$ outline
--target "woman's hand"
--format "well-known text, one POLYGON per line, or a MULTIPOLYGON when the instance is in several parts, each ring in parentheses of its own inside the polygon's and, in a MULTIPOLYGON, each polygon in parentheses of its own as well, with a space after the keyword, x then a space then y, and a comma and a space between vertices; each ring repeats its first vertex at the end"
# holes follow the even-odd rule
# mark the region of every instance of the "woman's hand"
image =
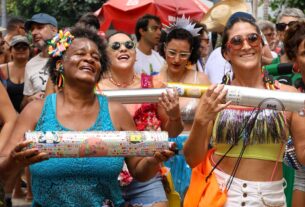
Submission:
POLYGON ((172 93, 169 89, 166 93, 162 93, 162 95, 159 99, 159 104, 165 109, 166 113, 170 120, 176 120, 180 118, 180 113, 179 100, 179 96, 176 88, 174 88, 172 93))
POLYGON ((225 97, 227 93, 227 89, 224 89, 224 85, 220 84, 222 85, 211 85, 208 89, 206 93, 202 95, 200 102, 197 108, 195 116, 195 120, 198 121, 203 124, 203 125, 208 123, 216 118, 218 112, 219 112, 228 106, 231 102, 224 103, 225 97))
POLYGON ((32 141, 25 141, 18 143, 15 148, 11 151, 10 156, 10 160, 14 162, 22 167, 27 166, 34 163, 43 161, 48 159, 48 155, 47 154, 43 152, 39 152, 39 150, 35 148, 30 149, 26 149, 24 148, 28 147, 31 142, 32 141))
POLYGON ((176 144, 174 143, 173 143, 168 150, 164 150, 160 152, 156 152, 153 157, 149 157, 146 159, 149 159, 149 162, 154 162, 152 163, 158 164, 166 161, 170 158, 175 155, 176 144))

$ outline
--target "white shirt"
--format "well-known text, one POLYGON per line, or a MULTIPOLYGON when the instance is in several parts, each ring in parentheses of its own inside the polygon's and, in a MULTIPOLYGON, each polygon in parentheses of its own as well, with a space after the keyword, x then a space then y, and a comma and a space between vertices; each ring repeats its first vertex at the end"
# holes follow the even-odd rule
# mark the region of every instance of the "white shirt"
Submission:
POLYGON ((48 69, 46 68, 46 64, 49 59, 50 58, 47 58, 41 57, 41 53, 40 53, 34 57, 26 64, 25 68, 24 89, 23 94, 29 96, 36 94, 38 92, 45 91, 46 85, 49 75, 48 69))
POLYGON ((228 61, 224 59, 221 53, 221 47, 218 47, 212 51, 207 60, 205 67, 205 72, 207 75, 210 81, 214 84, 221 83, 224 75, 225 74, 228 72, 230 72, 231 78, 232 81, 232 77, 233 73, 231 65, 228 61))
POLYGON ((150 68, 150 64, 152 65, 153 71, 159 73, 165 62, 165 61, 162 56, 158 55, 160 54, 153 50, 152 49, 152 53, 149 55, 147 55, 142 52, 137 48, 136 49, 136 61, 134 67, 136 73, 139 74, 140 74, 144 72, 147 74, 149 74, 151 73, 150 68))

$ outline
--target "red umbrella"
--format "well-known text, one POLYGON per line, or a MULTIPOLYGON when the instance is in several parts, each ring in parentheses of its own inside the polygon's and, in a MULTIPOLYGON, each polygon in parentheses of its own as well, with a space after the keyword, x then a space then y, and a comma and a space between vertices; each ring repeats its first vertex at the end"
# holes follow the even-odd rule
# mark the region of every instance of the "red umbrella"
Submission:
POLYGON ((194 20, 200 21, 209 8, 199 0, 108 0, 97 12, 96 10, 96 15, 100 17, 101 21, 101 30, 106 31, 109 27, 112 22, 113 27, 117 30, 123 31, 131 34, 134 33, 135 25, 139 17, 140 17, 146 14, 152 14, 160 17, 163 24, 167 25, 171 22, 175 21, 175 18, 184 15, 194 20))

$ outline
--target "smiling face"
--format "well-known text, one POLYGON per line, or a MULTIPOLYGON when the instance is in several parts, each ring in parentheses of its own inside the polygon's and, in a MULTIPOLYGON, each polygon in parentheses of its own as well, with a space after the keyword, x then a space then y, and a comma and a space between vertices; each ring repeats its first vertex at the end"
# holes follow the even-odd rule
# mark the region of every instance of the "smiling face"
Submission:
POLYGON ((191 47, 188 41, 187 40, 173 39, 169 41, 164 49, 165 51, 165 58, 168 65, 168 70, 173 73, 178 73, 185 70, 185 68, 188 62, 189 57, 191 53, 191 47))
POLYGON ((241 37, 242 39, 242 47, 239 49, 234 49, 232 44, 232 47, 228 47, 228 43, 225 52, 224 50, 224 55, 225 59, 229 61, 233 68, 234 72, 246 72, 252 70, 256 70, 261 67, 262 47, 261 43, 256 46, 252 46, 249 44, 249 40, 253 40, 254 36, 258 35, 255 26, 254 26, 247 22, 236 22, 233 26, 228 32, 228 42, 232 41, 232 38, 241 37), (249 37, 252 37, 248 40, 245 40, 249 37))
POLYGON ((92 84, 94 85, 98 80, 100 76, 101 69, 100 56, 98 48, 96 44, 92 41, 86 38, 75 38, 64 56, 63 61, 64 73, 65 81, 69 83, 71 79, 71 84, 75 83, 75 79, 76 80, 92 84))
POLYGON ((111 64, 111 69, 114 70, 133 70, 133 67, 135 63, 136 53, 135 48, 131 46, 130 40, 131 41, 132 41, 128 35, 121 33, 119 33, 114 35, 109 38, 108 43, 107 52, 109 56, 111 64), (114 47, 115 44, 118 47, 114 47))

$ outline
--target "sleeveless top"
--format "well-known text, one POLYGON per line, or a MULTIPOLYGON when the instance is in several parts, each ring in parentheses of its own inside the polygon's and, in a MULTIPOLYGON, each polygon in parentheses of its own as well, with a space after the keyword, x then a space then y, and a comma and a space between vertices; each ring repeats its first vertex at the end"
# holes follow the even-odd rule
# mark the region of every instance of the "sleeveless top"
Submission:
POLYGON ((23 97, 23 95, 24 83, 17 84, 12 82, 10 79, 9 69, 8 62, 7 64, 7 71, 8 77, 5 81, 6 88, 11 101, 16 111, 19 112, 21 111, 20 107, 23 97))
MULTIPOLYGON (((191 122, 193 121, 196 109, 199 102, 198 99, 194 98, 186 98, 190 100, 189 101, 186 105, 182 106, 180 110, 182 120, 186 122, 191 122)), ((195 71, 194 79, 193 83, 196 84, 197 82, 197 75, 198 71, 195 71)))
MULTIPOLYGON (((50 158, 49 160, 34 164, 30 166, 32 177, 33 206, 59 206, 63 207, 67 206, 113 206, 117 207, 122 206, 124 202, 121 193, 117 179, 123 165, 124 157, 99 157, 97 158, 50 158)), ((35 129, 37 131, 70 131, 60 124, 56 117, 56 94, 47 95, 40 118, 35 129)), ((113 131, 114 129, 109 112, 107 99, 103 96, 97 95, 99 101, 100 109, 97 119, 94 125, 85 131, 94 131, 98 130, 105 131, 113 131)))
POLYGON ((244 107, 230 106, 218 113, 213 129, 212 141, 216 149, 215 154, 220 155, 224 155, 231 145, 235 145, 226 156, 238 158, 244 144, 246 147, 242 157, 245 158, 250 158, 263 160, 278 161, 276 160, 282 161, 284 149, 282 151, 283 145, 287 140, 289 135, 289 128, 286 119, 285 112, 268 109, 259 109, 251 107, 244 107))

